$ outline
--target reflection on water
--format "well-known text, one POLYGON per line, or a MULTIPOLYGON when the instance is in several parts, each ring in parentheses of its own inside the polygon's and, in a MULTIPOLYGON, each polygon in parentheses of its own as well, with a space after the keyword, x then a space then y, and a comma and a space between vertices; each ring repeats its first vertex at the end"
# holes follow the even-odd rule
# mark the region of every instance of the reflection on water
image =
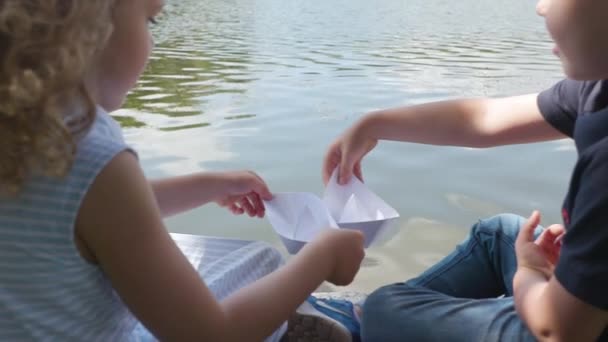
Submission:
POLYGON ((154 55, 145 74, 142 78, 140 84, 130 95, 127 103, 127 107, 150 111, 174 117, 187 116, 196 116, 204 114, 203 107, 209 96, 222 93, 229 94, 243 94, 246 90, 246 84, 252 80, 242 77, 240 73, 245 73, 247 62, 244 56, 225 57, 216 59, 201 52, 184 49, 178 41, 174 43, 164 43, 156 47, 154 55), (239 74, 235 74, 238 70, 239 74))
MULTIPOLYGON (((385 0, 286 1, 276 0, 172 0, 155 28, 156 48, 145 75, 130 95, 124 109, 114 114, 123 126, 128 140, 138 151, 146 173, 153 177, 205 170, 253 169, 265 178, 273 191, 304 191, 321 193, 320 166, 325 147, 363 113, 374 109, 465 96, 498 96, 538 91, 561 77, 559 62, 550 54, 551 45, 541 19, 534 15, 534 3, 509 1, 385 0)), ((442 256, 464 237, 469 225, 481 217, 505 211, 527 214, 534 208, 541 209, 549 221, 559 220, 559 206, 574 158, 571 142, 546 143, 527 147, 516 146, 484 150, 449 148, 383 142, 367 159, 364 167, 367 183, 401 213, 400 233, 382 247, 369 250, 369 258, 353 287, 368 290, 389 281, 397 281, 413 275, 442 256)), ((172 231, 266 240, 280 246, 267 221, 235 217, 211 205, 167 221, 172 231)))
POLYGON ((197 124, 193 124, 177 126, 165 127, 160 128, 161 130, 166 131, 174 131, 188 129, 204 127, 211 125, 208 123, 199 123, 197 124))
POLYGON ((112 116, 120 123, 120 125, 124 128, 128 128, 132 127, 137 128, 145 126, 145 123, 136 119, 136 117, 123 115, 116 115, 116 114, 112 116))

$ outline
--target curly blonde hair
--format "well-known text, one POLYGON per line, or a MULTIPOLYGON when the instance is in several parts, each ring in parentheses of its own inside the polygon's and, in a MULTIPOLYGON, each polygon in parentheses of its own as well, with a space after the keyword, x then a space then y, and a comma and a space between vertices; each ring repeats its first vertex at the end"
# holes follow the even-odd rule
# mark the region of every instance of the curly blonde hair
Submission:
POLYGON ((74 140, 75 135, 87 131, 95 117, 95 106, 83 83, 83 79, 100 51, 105 45, 112 30, 112 10, 115 0, 0 0, 0 193, 17 193, 27 178, 33 174, 60 177, 67 173, 74 158, 76 147, 74 140), (87 110, 77 117, 68 117, 66 108, 77 104, 87 110))

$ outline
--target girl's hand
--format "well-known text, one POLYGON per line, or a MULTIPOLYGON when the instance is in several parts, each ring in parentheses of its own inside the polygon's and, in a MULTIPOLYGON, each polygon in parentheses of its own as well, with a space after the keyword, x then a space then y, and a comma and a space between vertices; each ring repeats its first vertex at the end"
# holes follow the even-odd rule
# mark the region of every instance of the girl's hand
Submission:
POLYGON ((263 200, 271 200, 273 197, 264 181, 258 175, 251 171, 236 171, 221 173, 219 176, 220 181, 224 183, 224 193, 215 202, 219 205, 227 208, 234 214, 239 215, 246 213, 250 216, 264 217, 265 211, 263 200))
POLYGON ((518 269, 523 267, 535 270, 545 275, 547 279, 552 276, 559 257, 561 246, 561 241, 565 232, 565 228, 559 224, 552 225, 545 229, 538 238, 534 242, 534 231, 540 222, 540 212, 534 211, 527 221, 521 228, 516 241, 516 250, 518 269))

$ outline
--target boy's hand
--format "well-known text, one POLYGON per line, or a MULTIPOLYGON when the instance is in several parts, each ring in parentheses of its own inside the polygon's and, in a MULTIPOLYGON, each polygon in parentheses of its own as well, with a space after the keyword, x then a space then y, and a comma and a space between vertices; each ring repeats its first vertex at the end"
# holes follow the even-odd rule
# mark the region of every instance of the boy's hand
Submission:
POLYGON ((327 261, 331 263, 331 270, 326 280, 338 286, 344 286, 350 284, 359 270, 363 259, 365 255, 364 248, 364 237, 362 233, 356 230, 342 229, 327 229, 314 240, 310 243, 314 245, 323 245, 325 253, 328 256, 327 261))
POLYGON ((544 254, 548 261, 554 266, 556 266, 560 253, 562 244, 562 240, 564 235, 566 231, 564 226, 560 224, 553 224, 545 229, 541 234, 535 241, 535 244, 539 246, 541 250, 544 254))
POLYGON ((361 166, 361 159, 377 145, 377 140, 368 136, 364 133, 363 124, 364 121, 360 121, 347 131, 330 146, 324 158, 322 174, 324 183, 327 184, 333 171, 338 167, 338 184, 346 184, 350 180, 353 174, 363 182, 361 166))
POLYGON ((561 241, 566 229, 562 225, 556 224, 551 226, 544 230, 538 238, 534 242, 534 231, 540 222, 540 213, 535 210, 521 228, 516 241, 516 250, 518 269, 523 267, 535 270, 545 275, 547 279, 552 276, 559 257, 561 246, 561 241))
POLYGON ((235 215, 240 215, 246 212, 250 217, 264 217, 265 212, 265 208, 262 200, 271 200, 273 197, 264 181, 258 175, 251 171, 222 172, 219 176, 220 181, 224 183, 225 190, 222 196, 215 201, 218 205, 228 208, 235 215))

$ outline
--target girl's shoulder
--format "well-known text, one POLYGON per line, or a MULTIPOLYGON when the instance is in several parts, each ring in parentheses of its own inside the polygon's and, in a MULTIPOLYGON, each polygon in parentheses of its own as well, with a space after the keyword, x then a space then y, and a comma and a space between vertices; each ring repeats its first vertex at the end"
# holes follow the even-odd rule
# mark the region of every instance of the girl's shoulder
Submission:
POLYGON ((124 140, 120 126, 107 112, 98 107, 95 119, 89 130, 75 140, 76 153, 69 171, 62 177, 51 177, 34 174, 25 182, 18 197, 0 198, 0 214, 4 207, 13 207, 18 206, 34 211, 42 209, 54 210, 59 209, 70 214, 67 218, 69 222, 63 222, 73 225, 74 216, 87 192, 101 171, 119 154, 124 151, 133 151, 124 140))
POLYGON ((76 143, 77 147, 77 158, 86 151, 89 152, 95 152, 109 150, 117 146, 126 146, 120 125, 110 114, 100 107, 97 107, 95 120, 88 131, 85 135, 77 139, 76 143))

